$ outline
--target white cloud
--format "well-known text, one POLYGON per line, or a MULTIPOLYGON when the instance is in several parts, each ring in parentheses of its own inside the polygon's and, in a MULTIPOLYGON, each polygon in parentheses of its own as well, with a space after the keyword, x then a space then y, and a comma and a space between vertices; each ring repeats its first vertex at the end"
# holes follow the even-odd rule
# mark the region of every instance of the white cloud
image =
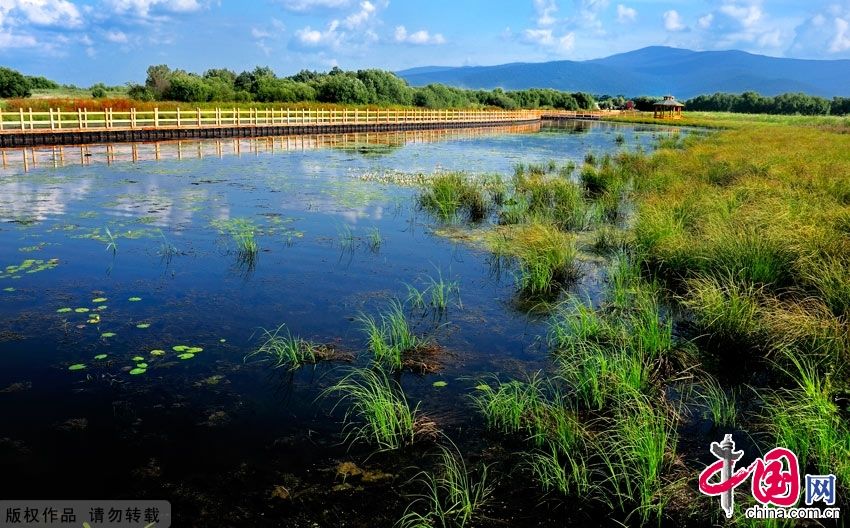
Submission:
POLYGON ((197 0, 106 0, 106 3, 113 9, 116 14, 123 14, 127 13, 134 14, 143 18, 150 16, 151 12, 155 10, 159 10, 169 13, 188 13, 200 10, 204 5, 197 0))
POLYGON ((419 30, 409 34, 405 26, 396 26, 394 33, 394 38, 396 42, 417 45, 435 45, 444 44, 446 41, 443 35, 439 33, 431 34, 426 30, 419 30))
POLYGON ((664 24, 665 30, 674 32, 678 31, 682 31, 686 29, 686 27, 679 13, 675 10, 670 10, 663 13, 664 24))
POLYGON ((351 29, 355 29, 360 27, 368 21, 370 17, 374 15, 376 11, 376 5, 367 0, 360 3, 360 10, 346 17, 344 22, 345 26, 351 29))
POLYGON ((288 10, 301 13, 313 11, 319 9, 334 9, 346 7, 352 2, 349 0, 283 0, 282 3, 283 7, 288 10))
POLYGON ((575 41, 575 34, 572 32, 559 36, 555 35, 552 29, 546 28, 537 28, 535 29, 526 29, 523 33, 524 40, 529 43, 560 53, 565 53, 574 49, 575 41))
POLYGON ((123 31, 114 30, 116 31, 108 31, 105 35, 106 40, 110 42, 117 43, 125 43, 129 40, 127 36, 123 31))
POLYGON ((747 5, 738 5, 735 1, 721 6, 719 10, 722 13, 737 21, 743 26, 748 28, 753 26, 762 19, 763 14, 759 5, 754 3, 747 5))
POLYGON ((35 47, 39 45, 37 40, 33 36, 25 34, 17 34, 4 30, 0 32, 0 49, 7 49, 22 48, 35 47))
POLYGON ((711 27, 714 17, 713 13, 708 13, 698 19, 697 25, 703 29, 707 29, 711 27))
POLYGON ((82 18, 79 10, 75 4, 67 0, 0 0, 0 25, 7 25, 12 26, 26 24, 40 26, 77 27, 82 25, 82 18))
POLYGON ((628 7, 622 4, 617 4, 617 21, 620 23, 624 23, 631 22, 635 21, 637 16, 637 12, 635 8, 628 7))
POLYGON ((265 39, 270 37, 273 35, 268 31, 260 28, 252 27, 251 30, 251 34, 254 39, 265 39))
POLYGON ((845 18, 837 18, 834 20, 835 34, 830 44, 829 51, 833 53, 843 52, 850 49, 850 24, 845 18))
POLYGON ((553 0, 534 0, 534 7, 537 17, 537 25, 542 27, 551 26, 556 22, 556 18, 554 16, 558 9, 557 3, 553 0))

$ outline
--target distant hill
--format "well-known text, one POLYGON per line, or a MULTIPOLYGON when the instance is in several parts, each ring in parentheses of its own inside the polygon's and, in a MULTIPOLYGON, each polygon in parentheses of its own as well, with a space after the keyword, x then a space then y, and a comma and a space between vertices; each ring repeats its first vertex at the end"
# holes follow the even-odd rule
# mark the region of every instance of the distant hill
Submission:
POLYGON ((850 96, 850 60, 807 60, 770 57, 738 51, 713 51, 699 52, 683 49, 655 46, 603 58, 585 61, 557 61, 541 63, 516 63, 493 66, 465 67, 422 67, 396 72, 414 86, 438 83, 473 89, 491 89, 499 87, 509 90, 532 88, 552 88, 568 91, 583 91, 600 94, 636 96, 672 94, 682 99, 715 92, 742 92, 752 90, 768 96, 788 92, 800 92, 827 97, 850 96))

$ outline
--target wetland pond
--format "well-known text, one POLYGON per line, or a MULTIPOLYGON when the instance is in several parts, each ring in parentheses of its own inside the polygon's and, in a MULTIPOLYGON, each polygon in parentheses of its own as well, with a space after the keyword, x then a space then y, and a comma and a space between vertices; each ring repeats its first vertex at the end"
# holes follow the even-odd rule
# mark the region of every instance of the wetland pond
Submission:
MULTIPOLYGON (((509 182, 517 163, 583 165, 586 155, 651 148, 660 139, 682 131, 670 128, 578 122, 569 125, 295 138, 273 138, 6 151, 0 183, 0 458, 3 498, 166 499, 172 502, 176 526, 392 526, 410 502, 404 484, 420 469, 428 469, 431 444, 387 452, 351 439, 345 420, 347 404, 321 394, 353 367, 368 367, 371 358, 361 318, 381 313, 393 299, 409 300, 410 287, 422 290, 440 278, 451 286, 445 311, 404 305, 414 332, 440 346, 439 360, 424 371, 393 374, 410 401, 455 443, 469 463, 489 462, 498 482, 483 525, 562 526, 579 506, 544 500, 530 482, 498 472, 513 447, 490 436, 469 398, 486 377, 519 378, 549 367, 546 314, 518 303, 515 279, 482 244, 445 235, 447 230, 484 231, 497 222, 489 217, 473 227, 448 226, 420 208, 413 176, 452 171, 497 175, 509 182), (286 331, 334 350, 333 360, 293 369, 276 368, 261 356, 247 357, 263 343, 263 329, 286 331), (233 240, 247 229, 260 249, 246 260, 233 240)), ((600 294, 604 261, 588 254, 580 277, 564 293, 592 299, 600 294)))

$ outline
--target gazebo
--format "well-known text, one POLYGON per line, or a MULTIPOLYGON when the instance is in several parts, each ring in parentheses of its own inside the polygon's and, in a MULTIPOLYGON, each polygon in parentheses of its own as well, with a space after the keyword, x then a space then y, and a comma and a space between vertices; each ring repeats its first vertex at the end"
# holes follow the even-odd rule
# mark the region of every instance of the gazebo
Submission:
POLYGON ((684 105, 676 100, 672 95, 667 95, 660 101, 654 104, 654 118, 659 119, 682 119, 682 112, 684 105))

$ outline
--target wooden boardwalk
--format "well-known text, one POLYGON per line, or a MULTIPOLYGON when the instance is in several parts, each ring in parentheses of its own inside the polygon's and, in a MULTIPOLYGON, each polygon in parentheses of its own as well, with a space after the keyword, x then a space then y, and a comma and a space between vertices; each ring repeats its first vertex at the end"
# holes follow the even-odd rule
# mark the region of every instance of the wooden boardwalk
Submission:
POLYGON ((14 112, 0 112, 0 147, 41 146, 193 139, 251 137, 307 134, 311 135, 360 132, 383 132, 510 125, 557 119, 597 119, 612 112, 588 112, 517 110, 512 111, 492 110, 370 109, 261 109, 217 108, 213 109, 138 111, 134 109, 119 111, 108 109, 94 113, 83 109, 71 112, 54 109, 44 112, 20 109, 14 112))

